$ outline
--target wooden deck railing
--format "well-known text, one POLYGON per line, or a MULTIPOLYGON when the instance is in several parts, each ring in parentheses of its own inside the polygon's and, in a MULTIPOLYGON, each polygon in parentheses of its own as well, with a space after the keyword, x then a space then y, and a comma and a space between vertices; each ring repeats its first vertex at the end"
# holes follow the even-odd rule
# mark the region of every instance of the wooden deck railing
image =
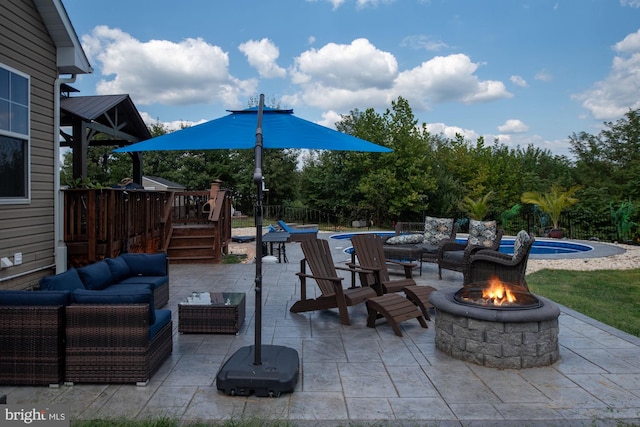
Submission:
POLYGON ((174 225, 213 225, 216 229, 216 245, 224 247, 231 234, 229 213, 231 201, 227 191, 220 191, 216 197, 216 204, 209 203, 210 191, 174 192, 125 189, 63 189, 65 210, 64 227, 64 238, 67 249, 68 264, 75 267, 88 264, 107 257, 114 257, 123 252, 142 252, 151 253, 167 250, 173 230, 174 225))

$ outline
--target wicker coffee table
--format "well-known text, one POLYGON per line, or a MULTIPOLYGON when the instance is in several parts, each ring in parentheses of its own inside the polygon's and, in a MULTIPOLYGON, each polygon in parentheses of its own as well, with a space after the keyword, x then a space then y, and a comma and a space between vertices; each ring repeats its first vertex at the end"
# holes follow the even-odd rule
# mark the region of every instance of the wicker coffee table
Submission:
POLYGON ((244 322, 245 318, 245 293, 225 292, 221 293, 207 292, 193 292, 190 296, 178 304, 178 315, 179 319, 178 330, 181 333, 237 333, 244 322))

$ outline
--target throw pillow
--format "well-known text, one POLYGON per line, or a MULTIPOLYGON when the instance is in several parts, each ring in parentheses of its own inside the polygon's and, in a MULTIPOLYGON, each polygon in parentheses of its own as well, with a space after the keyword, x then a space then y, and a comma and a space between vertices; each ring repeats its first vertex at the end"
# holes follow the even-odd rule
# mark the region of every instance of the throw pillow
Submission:
POLYGON ((424 238, 423 234, 404 234, 402 235, 394 236, 386 240, 386 244, 392 245, 409 244, 417 244, 423 242, 424 238))
POLYGON ((518 258, 525 249, 526 243, 532 238, 524 229, 518 232, 514 241, 514 251, 512 259, 515 260, 518 258))
POLYGON ((497 221, 481 221, 470 219, 469 234, 468 244, 473 245, 477 245, 487 247, 487 248, 492 247, 497 237, 497 221))
POLYGON ((424 230, 423 243, 431 245, 438 245, 441 240, 450 238, 454 224, 453 218, 436 218, 427 216, 425 219, 425 226, 424 230))
POLYGON ((76 269, 72 268, 64 272, 51 276, 47 276, 40 279, 39 283, 42 290, 67 290, 72 291, 76 289, 84 289, 84 285, 80 278, 76 269))
POLYGON ((101 290, 106 288, 113 283, 111 271, 107 263, 104 260, 76 269, 86 289, 101 290))
POLYGON ((112 275, 113 282, 118 282, 128 277, 131 273, 129 266, 123 258, 119 257, 114 258, 106 258, 105 261, 108 265, 112 275))

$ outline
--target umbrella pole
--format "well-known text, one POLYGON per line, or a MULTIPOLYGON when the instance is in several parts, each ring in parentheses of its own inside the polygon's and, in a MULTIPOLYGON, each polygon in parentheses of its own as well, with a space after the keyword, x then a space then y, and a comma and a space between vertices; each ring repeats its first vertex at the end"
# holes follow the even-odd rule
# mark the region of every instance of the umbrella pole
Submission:
POLYGON ((299 357, 296 350, 288 347, 273 345, 262 346, 261 339, 262 311, 262 240, 263 208, 262 204, 263 192, 263 175, 262 171, 263 161, 263 146, 262 121, 265 96, 261 94, 256 132, 255 161, 254 181, 257 187, 257 195, 255 216, 256 220, 256 245, 255 308, 255 343, 252 350, 250 346, 244 347, 235 352, 225 363, 217 374, 216 379, 217 388, 231 395, 249 395, 252 391, 258 396, 264 397, 268 396, 277 397, 284 392, 293 392, 297 383, 299 372, 299 357), (250 361, 253 352, 253 362, 250 361))
POLYGON ((261 93, 260 98, 257 121, 255 153, 255 168, 253 178, 257 188, 256 213, 256 254, 255 293, 255 327, 254 338, 255 342, 254 349, 254 365, 258 365, 262 364, 261 355, 262 342, 261 344, 262 312, 262 238, 263 216, 263 175, 262 171, 263 163, 263 145, 262 122, 264 103, 264 95, 261 93))

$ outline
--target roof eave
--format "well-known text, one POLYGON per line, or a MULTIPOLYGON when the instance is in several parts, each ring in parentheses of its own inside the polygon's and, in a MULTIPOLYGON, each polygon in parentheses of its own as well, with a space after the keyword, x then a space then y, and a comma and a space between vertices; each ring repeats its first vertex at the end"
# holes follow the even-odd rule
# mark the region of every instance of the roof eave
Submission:
POLYGON ((57 55, 57 66, 59 74, 88 74, 94 72, 83 49, 67 13, 61 0, 33 0, 56 47, 57 55))

